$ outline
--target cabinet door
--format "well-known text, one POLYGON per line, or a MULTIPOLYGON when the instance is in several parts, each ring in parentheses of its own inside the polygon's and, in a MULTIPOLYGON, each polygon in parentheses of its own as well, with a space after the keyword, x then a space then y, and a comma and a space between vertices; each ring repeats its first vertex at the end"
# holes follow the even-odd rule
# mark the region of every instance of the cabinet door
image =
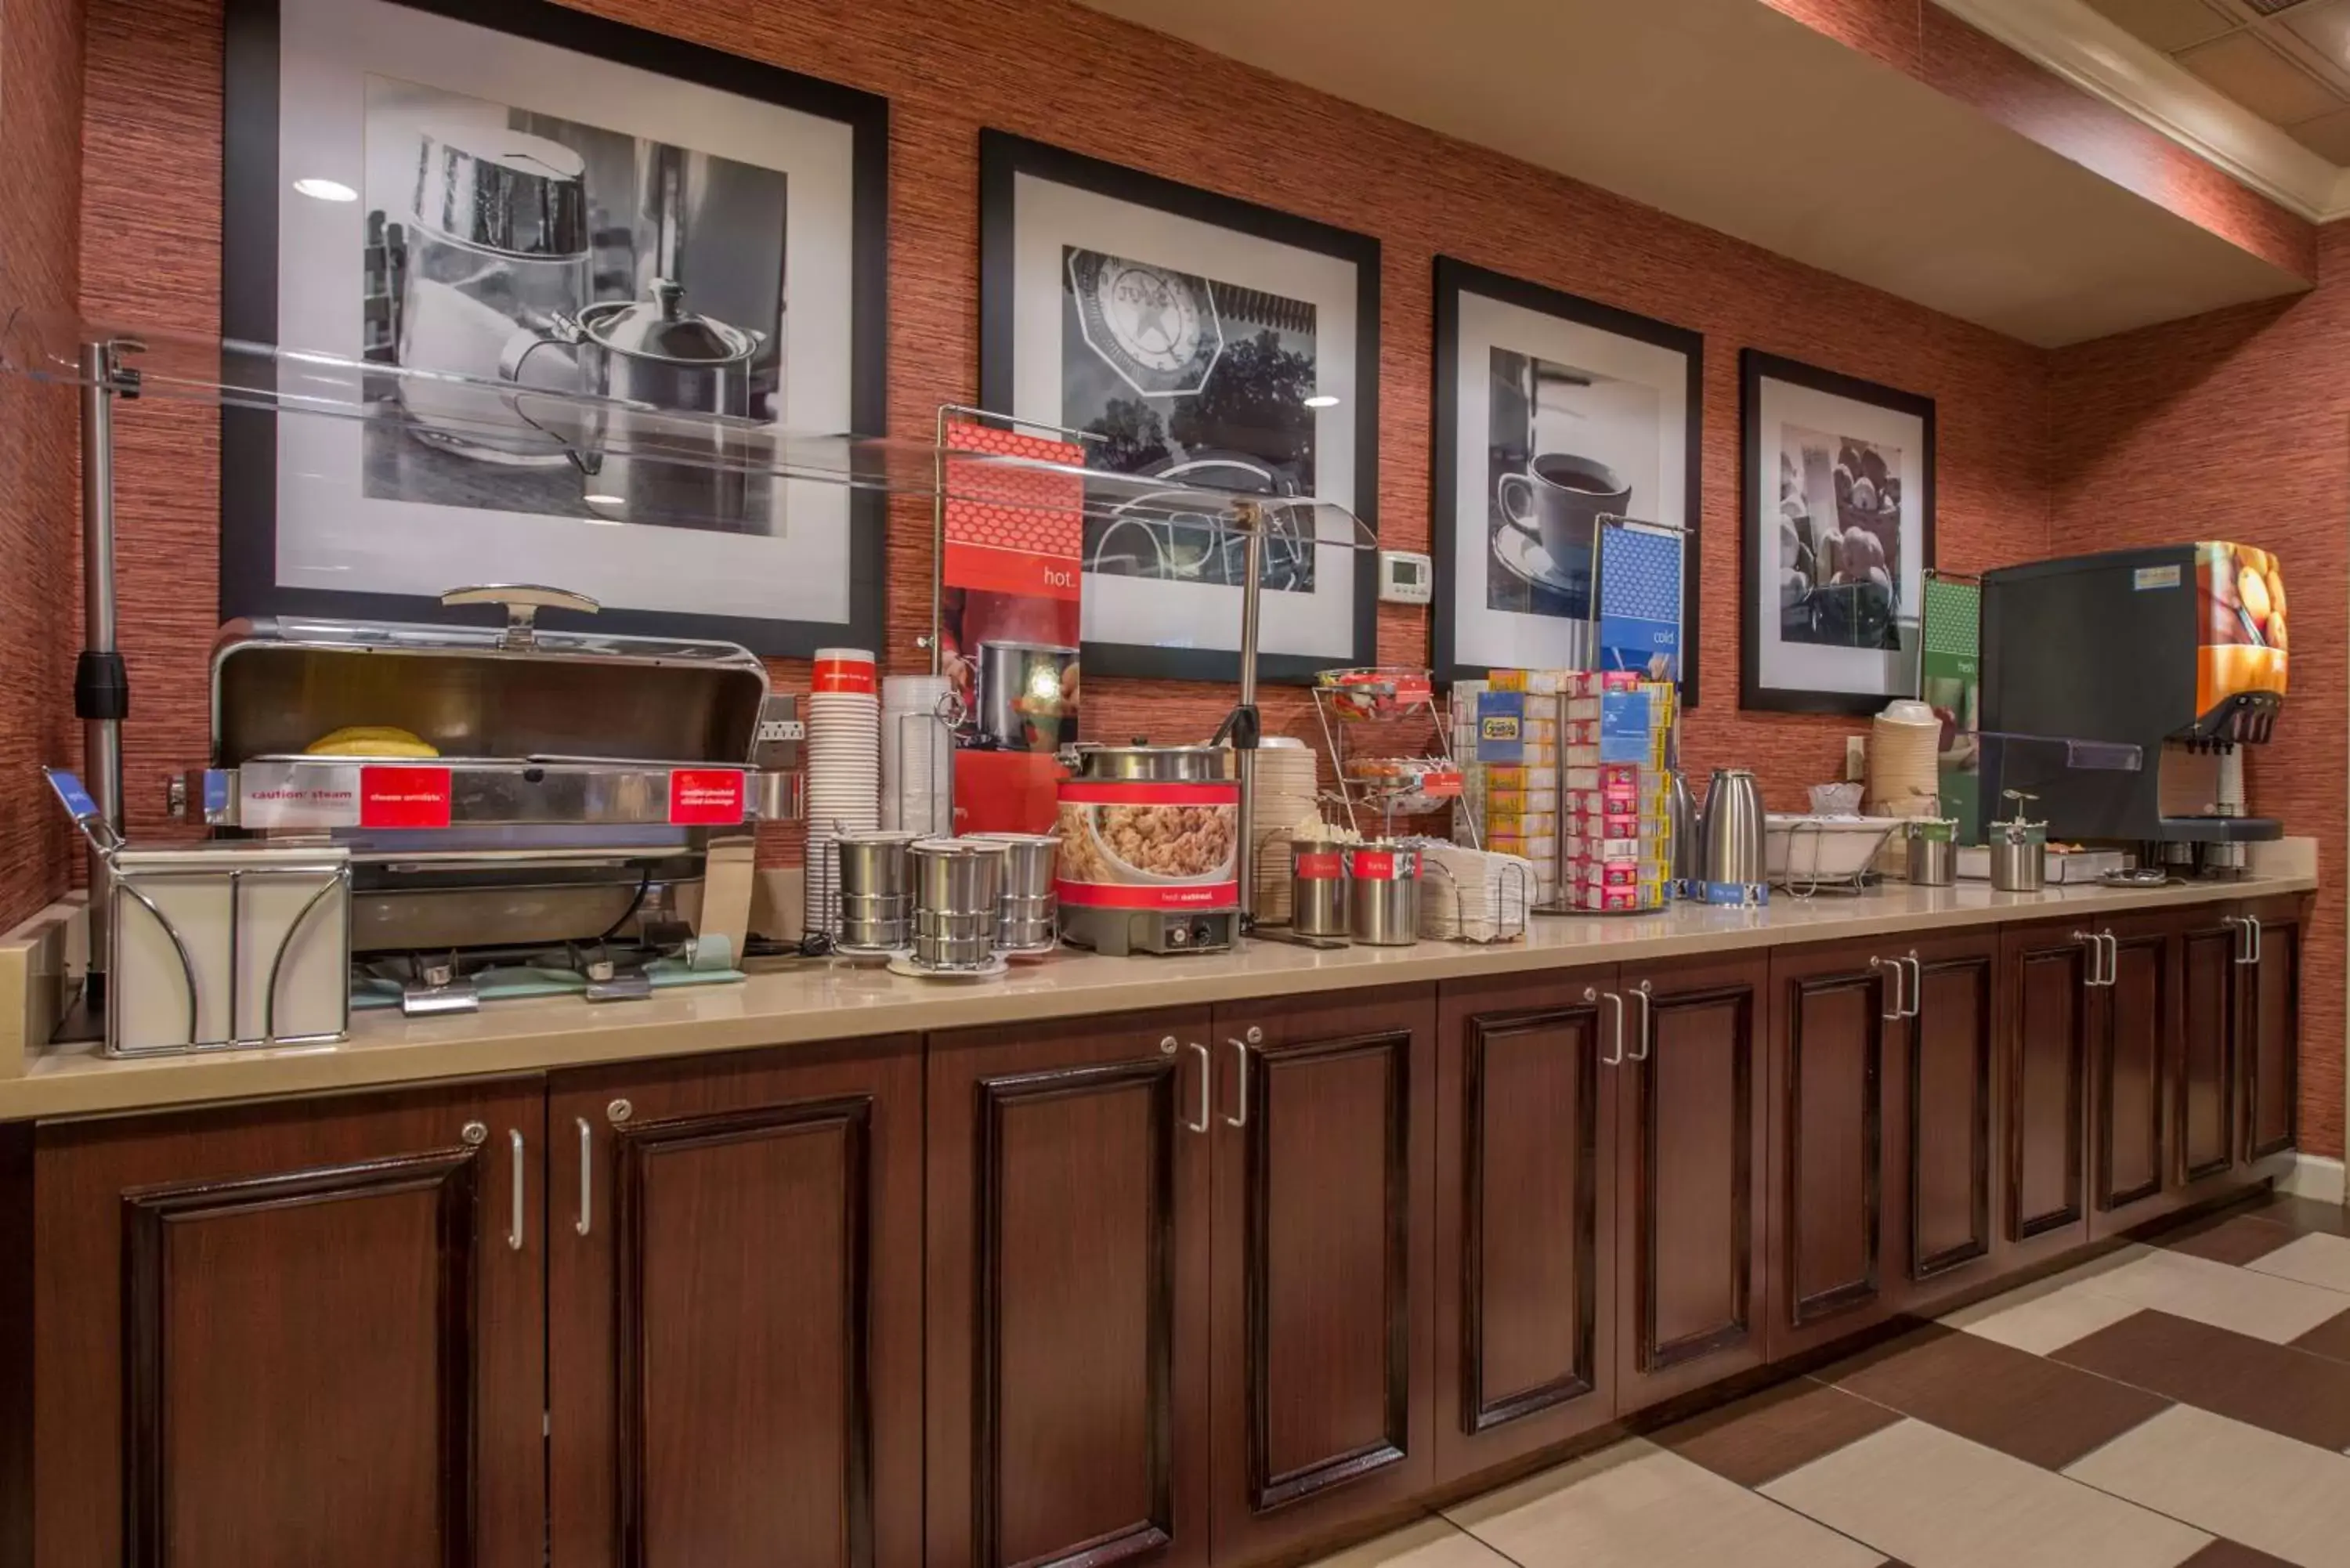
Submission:
POLYGON ((2002 1224, 2003 1266, 2064 1251, 2086 1241, 2084 1142, 2084 1088, 2095 994, 2088 981, 2098 972, 2094 942, 2075 936, 2075 922, 2055 922, 2010 928, 2002 957, 2007 981, 2003 1029, 2007 1038, 2004 1117, 2006 1131, 2006 1211, 2002 1224))
POLYGON ((2239 915, 2223 908, 2189 912, 2180 937, 2180 1023, 2175 1097, 2171 1120, 2176 1179, 2187 1199, 2201 1195, 2202 1183, 2218 1189, 2232 1172, 2237 1151, 2238 1045, 2244 1012, 2241 961, 2251 947, 2239 915))
POLYGON ((1869 942, 1782 950, 1770 957, 1773 1023, 1769 1060, 1769 1354, 1774 1360, 1867 1325, 1887 1312, 1887 1272, 1884 1265, 1884 1091, 1887 1058, 1906 1034, 1906 979, 1893 943, 1869 942))
POLYGON ((1997 1164, 1993 1156, 2001 1067, 1998 1024, 2000 937, 1995 929, 1921 941, 1914 949, 1912 1014, 1904 1049, 1896 1052, 1888 1104, 1894 1106, 1895 1152, 1887 1162, 1895 1174, 1894 1249, 1905 1279, 1898 1304, 1908 1308, 1974 1284, 1992 1272, 1997 1164))
POLYGON ((1766 1103, 1763 1082, 1768 976, 1767 961, 1758 958, 1625 971, 1623 990, 1634 1008, 1633 1044, 1618 1089, 1618 1408, 1624 1414, 1760 1364, 1763 1358, 1766 1103))
POLYGON ((1620 1041, 1616 973, 1612 970, 1445 983, 1439 1005, 1436 1241, 1437 1477, 1440 1485, 1574 1436, 1614 1417, 1615 1088, 1621 1072, 1606 1063, 1620 1041))
POLYGON ((1007 1568, 1013 1564, 1204 1564, 1210 1551, 1208 1479, 1210 1137, 1202 1130, 1209 1017, 1203 1009, 972 1030, 931 1036, 928 1074, 927 1560, 934 1568, 1007 1568))
POLYGON ((2293 1148, 2297 1141, 2297 1058, 2300 1022, 2300 972, 2306 901, 2297 897, 2262 900, 2243 911, 2256 921, 2254 942, 2258 961, 2245 971, 2248 982, 2241 1050, 2246 1158, 2256 1159, 2293 1148))
POLYGON ((1433 1475, 1432 1231, 1436 1036, 1432 986, 1218 1008, 1214 1251, 1214 1547, 1219 1561, 1252 1561, 1356 1519, 1396 1507, 1429 1487, 1433 1475))
POLYGON ((536 1079, 40 1128, 36 1151, 36 1562, 154 1568, 416 1568, 420 1563, 537 1568, 545 1557, 544 1344, 541 1163, 546 1102, 536 1079))
POLYGON ((2163 1210, 2168 1166, 2165 1092, 2167 1067, 2177 1056, 2177 916, 2162 915, 2098 922, 2097 929, 2106 941, 2106 982, 2098 989, 2092 1027, 2091 1131, 2091 1237, 2100 1240, 2163 1210))
POLYGON ((550 1509, 554 1562, 568 1568, 806 1564, 815 1568, 914 1568, 921 1555, 921 1056, 913 1036, 558 1074, 550 1084, 550 1509))

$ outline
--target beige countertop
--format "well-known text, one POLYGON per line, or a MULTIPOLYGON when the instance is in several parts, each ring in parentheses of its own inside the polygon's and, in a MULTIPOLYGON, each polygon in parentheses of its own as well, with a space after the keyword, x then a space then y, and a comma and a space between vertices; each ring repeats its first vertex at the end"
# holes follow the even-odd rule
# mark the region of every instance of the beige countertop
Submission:
POLYGON ((1493 947, 1429 941, 1409 948, 1314 950, 1266 940, 1221 956, 1111 959, 1068 950, 992 981, 921 981, 837 961, 794 964, 739 983, 663 990, 646 1002, 593 1004, 571 998, 495 1003, 471 1016, 411 1020, 393 1011, 356 1013, 348 1040, 336 1044, 110 1062, 88 1047, 32 1053, 23 1076, 0 1080, 0 1120, 63 1116, 829 1040, 1141 1009, 1236 1002, 1351 988, 1670 959, 1774 946, 2055 918, 2097 919, 2134 911, 2315 889, 2314 877, 2284 875, 2147 889, 2055 888, 2038 894, 2003 894, 1977 882, 1936 889, 1893 884, 1864 896, 1799 900, 1781 895, 1762 910, 1714 909, 1683 904, 1655 915, 1598 918, 1536 917, 1526 939, 1493 947))

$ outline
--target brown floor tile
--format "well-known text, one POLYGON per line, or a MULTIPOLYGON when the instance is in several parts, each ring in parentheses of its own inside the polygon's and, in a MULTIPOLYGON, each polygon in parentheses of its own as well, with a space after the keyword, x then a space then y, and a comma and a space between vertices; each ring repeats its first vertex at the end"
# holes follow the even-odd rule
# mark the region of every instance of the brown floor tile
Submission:
POLYGON ((2350 1207, 2293 1196, 2280 1194, 2272 1196, 2267 1202, 2239 1211, 2251 1216, 2291 1226, 2298 1234, 2314 1231, 2350 1237, 2350 1207))
POLYGON ((2150 1310, 2098 1331, 2054 1352, 2053 1359, 2272 1431, 2337 1451, 2350 1447, 2350 1365, 2150 1310))
POLYGON ((1831 1368, 1821 1376, 1839 1387, 2018 1459, 2058 1469, 2170 1407, 2168 1399, 1970 1334, 1930 1327, 1831 1368))
POLYGON ((2290 1224, 2250 1213, 2231 1212, 2195 1221, 2154 1238, 2156 1245, 2223 1263, 2241 1266, 2292 1242, 2301 1232, 2290 1224))
POLYGON ((2343 1362, 2350 1362, 2350 1310, 2318 1325, 2292 1342, 2296 1348, 2343 1362))
POLYGON ((2179 1564, 2178 1568, 2294 1568, 2285 1561, 2232 1541, 2216 1539, 2179 1564))
POLYGON ((1796 1379, 1677 1424, 1654 1436, 1652 1441, 1722 1477, 1750 1489, 1758 1487, 1901 1418, 1896 1411, 1808 1379, 1796 1379))

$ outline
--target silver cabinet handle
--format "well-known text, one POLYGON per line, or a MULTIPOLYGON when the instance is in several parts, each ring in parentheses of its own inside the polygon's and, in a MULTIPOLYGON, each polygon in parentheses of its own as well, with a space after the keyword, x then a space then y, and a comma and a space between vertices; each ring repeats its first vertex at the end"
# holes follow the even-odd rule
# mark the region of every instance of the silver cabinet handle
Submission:
POLYGON ((2106 961, 2104 984, 2110 989, 2117 983, 2118 972, 2118 940, 2108 930, 2100 934, 2100 940, 2105 948, 2106 961))
POLYGON ((2248 918, 2251 950, 2250 962, 2256 965, 2262 962, 2264 934, 2262 922, 2256 918, 2248 918))
POLYGON ((1211 1058, 1206 1046, 1196 1042, 1187 1043, 1188 1048, 1199 1054, 1201 1075, 1198 1120, 1184 1123, 1190 1131, 1204 1134, 1209 1131, 1211 1120, 1211 1058))
POLYGON ((1235 1096, 1236 1114, 1225 1118, 1226 1125, 1237 1128, 1246 1127, 1248 1113, 1248 1090, 1250 1047, 1262 1043, 1263 1035, 1261 1029, 1253 1026, 1245 1031, 1244 1038, 1229 1038, 1228 1042, 1235 1051, 1238 1062, 1235 1096))
POLYGON ((2251 922, 2248 917, 2230 915, 2222 918, 2222 924, 2232 929, 2235 939, 2232 963, 2243 967, 2251 961, 2252 953, 2251 929, 2251 922))
POLYGON ((1604 1000, 1612 1005, 1613 1012, 1613 1054, 1602 1059, 1602 1065, 1612 1067, 1622 1064, 1625 1059, 1623 1033, 1624 1004, 1621 995, 1614 992, 1603 992, 1604 1000))
POLYGON ((519 1251, 523 1248, 525 1238, 525 1147, 522 1131, 510 1129, 510 1142, 512 1170, 511 1219, 507 1239, 510 1249, 519 1251))
POLYGON ((576 1117, 578 1139, 580 1196, 578 1214, 575 1225, 576 1233, 583 1237, 589 1235, 592 1228, 592 1199, 593 1157, 592 1128, 585 1117, 576 1117))
POLYGON ((1891 981, 1890 999, 1880 1015, 1886 1021, 1898 1021, 1907 1017, 1902 996, 1903 972, 1900 959, 1891 960, 1889 965, 1878 957, 1873 955, 1869 961, 1870 969, 1882 972, 1889 967, 1891 981))
POLYGON ((2104 961, 2104 949, 2100 938, 2095 933, 2075 930, 2072 935, 2074 940, 2086 947, 2090 956, 2089 971, 2085 979, 2085 986, 2090 988, 2100 987, 2106 983, 2103 977, 2104 961))
POLYGON ((1909 972, 1909 982, 1907 1018, 1917 1019, 1922 1011, 1922 966, 1914 950, 1904 958, 1897 961, 1897 969, 1906 962, 1909 972))
POLYGON ((1644 980, 1638 985, 1635 993, 1640 1003, 1640 1014, 1636 1034, 1638 1049, 1630 1059, 1636 1062, 1646 1062, 1650 1055, 1653 1016, 1649 982, 1644 980))

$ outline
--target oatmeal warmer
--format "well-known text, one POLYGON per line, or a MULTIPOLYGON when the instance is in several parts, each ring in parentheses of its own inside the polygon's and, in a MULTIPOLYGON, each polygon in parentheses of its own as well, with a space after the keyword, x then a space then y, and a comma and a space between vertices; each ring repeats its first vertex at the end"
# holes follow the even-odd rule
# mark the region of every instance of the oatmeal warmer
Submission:
POLYGON ((1056 888, 1066 940, 1108 954, 1216 951, 1232 947, 1239 914, 1238 841, 1240 790, 1228 749, 1211 746, 1152 746, 1139 741, 1129 746, 1079 746, 1077 772, 1058 787, 1058 829, 1061 844, 1056 888))

